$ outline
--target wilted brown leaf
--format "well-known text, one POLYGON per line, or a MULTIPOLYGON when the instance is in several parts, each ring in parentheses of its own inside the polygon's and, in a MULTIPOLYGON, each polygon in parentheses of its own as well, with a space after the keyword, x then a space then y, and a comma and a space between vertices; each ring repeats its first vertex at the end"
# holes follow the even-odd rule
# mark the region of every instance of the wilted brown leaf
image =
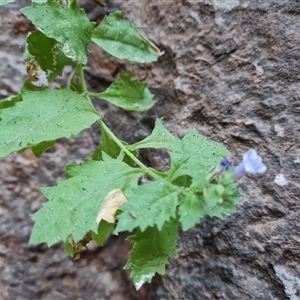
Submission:
POLYGON ((98 224, 99 224, 102 219, 108 222, 109 223, 115 223, 115 215, 120 206, 127 201, 124 195, 121 190, 122 189, 115 189, 108 193, 107 195, 104 200, 104 201, 101 206, 96 220, 98 224))

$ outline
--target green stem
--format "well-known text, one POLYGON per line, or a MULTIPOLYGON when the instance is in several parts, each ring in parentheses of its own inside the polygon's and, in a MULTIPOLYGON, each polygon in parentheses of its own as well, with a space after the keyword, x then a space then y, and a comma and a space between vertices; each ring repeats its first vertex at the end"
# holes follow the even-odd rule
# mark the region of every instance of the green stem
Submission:
POLYGON ((86 96, 88 93, 88 91, 84 75, 84 70, 85 68, 79 63, 77 63, 76 67, 74 70, 71 74, 68 80, 68 85, 67 85, 69 89, 77 90, 78 94, 84 97, 88 100, 91 100, 86 96), (79 83, 77 83, 77 78, 79 81, 79 83))
POLYGON ((73 70, 68 79, 67 87, 70 89, 72 88, 71 83, 71 82, 77 71, 78 64, 77 66, 76 64, 76 68, 73 70))
MULTIPOLYGON (((127 148, 114 134, 106 125, 103 121, 102 119, 98 121, 101 122, 102 127, 111 138, 119 147, 123 153, 124 153, 137 165, 147 174, 153 177, 159 176, 163 178, 165 177, 162 173, 154 169, 149 168, 146 166, 127 149, 127 148)), ((87 87, 84 75, 84 69, 80 63, 77 67, 78 73, 80 77, 81 84, 84 95, 87 100, 91 102, 90 96, 91 97, 96 96, 97 98, 97 94, 91 93, 89 93, 87 87)))
MULTIPOLYGON (((87 96, 88 92, 87 86, 86 83, 84 74, 84 70, 82 66, 82 64, 78 64, 78 72, 80 80, 80 82, 84 96, 87 96)), ((89 100, 90 100, 89 97, 85 97, 89 100)))
POLYGON ((132 161, 136 164, 147 174, 148 174, 153 177, 156 177, 158 174, 146 166, 131 153, 126 147, 114 134, 106 125, 102 120, 100 120, 101 124, 102 127, 105 131, 120 148, 132 161))
MULTIPOLYGON (((88 93, 89 97, 98 98, 99 98, 99 93, 88 93)), ((101 93, 100 92, 100 94, 101 94, 101 93)))

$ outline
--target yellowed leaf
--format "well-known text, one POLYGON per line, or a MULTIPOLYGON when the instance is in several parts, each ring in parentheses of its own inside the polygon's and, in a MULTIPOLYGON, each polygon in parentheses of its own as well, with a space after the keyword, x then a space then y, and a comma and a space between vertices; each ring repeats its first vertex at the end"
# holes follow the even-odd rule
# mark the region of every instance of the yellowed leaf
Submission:
POLYGON ((104 200, 104 201, 101 206, 96 220, 98 224, 99 224, 101 220, 105 220, 109 223, 115 223, 115 215, 120 206, 127 201, 124 195, 121 190, 122 189, 115 189, 108 193, 107 195, 104 200))

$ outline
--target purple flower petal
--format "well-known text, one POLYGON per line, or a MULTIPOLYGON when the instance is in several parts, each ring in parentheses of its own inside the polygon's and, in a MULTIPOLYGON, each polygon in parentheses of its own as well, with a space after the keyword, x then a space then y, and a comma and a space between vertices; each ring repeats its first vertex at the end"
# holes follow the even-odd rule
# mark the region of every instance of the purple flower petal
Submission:
POLYGON ((243 159, 242 161, 236 168, 233 175, 235 177, 239 177, 250 174, 263 174, 267 169, 267 167, 263 164, 262 159, 257 153, 255 149, 250 149, 243 155, 243 159))

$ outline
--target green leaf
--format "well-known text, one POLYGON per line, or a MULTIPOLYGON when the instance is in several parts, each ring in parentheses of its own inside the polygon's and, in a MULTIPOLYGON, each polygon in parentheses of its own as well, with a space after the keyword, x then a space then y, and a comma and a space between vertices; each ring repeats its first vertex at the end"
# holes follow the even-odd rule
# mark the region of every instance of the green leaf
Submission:
MULTIPOLYGON (((240 192, 237 190, 235 186, 231 185, 227 187, 223 194, 223 197, 218 199, 219 200, 216 204, 215 206, 208 206, 208 204, 205 208, 205 214, 209 215, 211 217, 217 217, 222 219, 224 216, 236 211, 236 205, 238 202, 241 196, 240 192)), ((208 193, 206 197, 205 198, 206 203, 210 203, 214 201, 215 200, 214 198, 215 194, 213 193, 208 193)))
POLYGON ((206 205, 210 208, 215 206, 220 202, 218 201, 223 201, 223 194, 225 190, 224 186, 217 184, 210 184, 207 189, 206 191, 206 195, 204 198, 206 205))
POLYGON ((178 202, 178 187, 174 186, 164 179, 158 178, 154 181, 148 182, 139 186, 134 190, 130 190, 130 193, 124 193, 128 201, 119 209, 123 212, 118 217, 118 223, 116 228, 116 232, 126 231, 126 230, 130 231, 138 227, 143 231, 148 227, 157 226, 160 231, 164 224, 164 223, 170 220, 171 217, 175 218, 176 214, 176 209, 178 202))
POLYGON ((216 217, 220 219, 223 219, 224 215, 226 215, 231 212, 234 212, 235 210, 235 206, 234 209, 228 210, 224 208, 224 207, 220 205, 215 205, 217 206, 211 207, 206 208, 205 213, 206 214, 211 217, 216 217))
POLYGON ((26 17, 32 21, 35 26, 42 29, 45 35, 56 40, 63 45, 61 49, 66 56, 74 61, 78 61, 85 64, 87 60, 86 55, 87 49, 91 39, 94 27, 94 23, 89 22, 89 21, 82 9, 78 8, 76 0, 71 0, 69 7, 64 6, 54 0, 48 0, 48 2, 44 4, 33 3, 32 6, 24 8, 21 11, 26 17))
MULTIPOLYGON (((0 110, 6 108, 14 106, 16 102, 21 102, 22 100, 22 98, 20 94, 18 94, 18 95, 10 97, 11 98, 0 100, 0 110)), ((1 114, 0 116, 0 121, 1 119, 1 114)))
POLYGON ((131 80, 133 74, 121 74, 120 76, 105 92, 96 94, 90 94, 94 97, 108 101, 113 104, 124 109, 128 110, 141 112, 145 111, 149 109, 154 105, 153 96, 147 87, 146 83, 142 83, 135 80, 131 80))
POLYGON ((1 6, 15 2, 15 0, 0 0, 0 6, 1 6))
POLYGON ((146 282, 151 282, 152 277, 157 273, 164 275, 165 273, 165 265, 168 264, 168 256, 176 256, 176 243, 178 238, 177 227, 177 223, 173 221, 164 224, 160 231, 154 227, 148 228, 143 232, 137 229, 137 233, 127 239, 129 242, 134 244, 131 252, 130 253, 130 258, 124 268, 127 269, 131 269, 131 276, 137 290, 146 282))
POLYGON ((122 19, 122 15, 119 11, 104 18, 100 25, 94 30, 92 41, 110 54, 120 59, 141 63, 147 63, 155 61, 163 54, 142 32, 139 28, 134 25, 128 20, 122 19))
POLYGON ((103 152, 104 152, 109 155, 113 158, 117 158, 119 156, 120 152, 120 148, 107 132, 104 129, 101 124, 103 123, 99 122, 98 121, 100 131, 101 133, 101 142, 99 146, 94 152, 92 155, 92 159, 95 160, 102 160, 103 152))
POLYGON ((92 237, 99 245, 103 246, 105 242, 110 235, 114 230, 115 226, 115 224, 109 223, 104 220, 101 220, 100 224, 99 224, 97 233, 93 232, 92 233, 92 237))
MULTIPOLYGON (((101 142, 92 155, 92 159, 94 160, 98 160, 98 161, 102 160, 103 152, 104 152, 110 155, 111 157, 116 158, 117 158, 120 153, 120 149, 114 140, 110 139, 110 136, 105 133, 107 132, 104 132, 104 134, 102 136, 101 142)), ((100 127, 101 129, 101 126, 99 122, 100 127)))
POLYGON ((44 88, 37 91, 33 91, 22 89, 21 96, 24 101, 15 101, 13 106, 0 109, 0 158, 14 152, 39 145, 42 142, 55 140, 62 137, 72 137, 95 122, 100 117, 91 104, 82 97, 67 89, 52 90, 47 88, 44 88))
POLYGON ((29 34, 27 38, 27 47, 25 57, 25 61, 32 61, 37 62, 41 69, 45 71, 47 75, 49 81, 53 81, 57 76, 61 76, 64 67, 68 65, 72 65, 73 63, 71 59, 65 56, 61 49, 61 44, 54 39, 48 37, 43 33, 39 31, 36 31, 29 34))
POLYGON ((139 149, 142 148, 165 148, 171 150, 172 150, 173 146, 174 143, 177 138, 170 133, 167 129, 163 127, 162 120, 163 119, 157 119, 155 123, 155 126, 151 134, 140 142, 133 144, 127 147, 128 149, 133 150, 139 149))
POLYGON ((193 191, 189 190, 188 193, 183 194, 183 195, 179 202, 179 209, 178 211, 180 218, 179 220, 182 225, 183 232, 189 229, 194 227, 204 216, 205 214, 205 210, 203 198, 198 195, 193 193, 193 191))
POLYGON ((193 131, 184 136, 182 140, 177 138, 173 146, 172 152, 170 153, 171 161, 171 169, 167 172, 168 178, 171 181, 183 175, 188 175, 192 177, 195 177, 199 175, 199 173, 208 173, 209 170, 218 165, 224 156, 228 156, 229 153, 224 146, 205 137, 197 133, 194 129, 193 131))
POLYGON ((64 240, 64 245, 65 251, 67 256, 73 257, 74 251, 73 245, 70 243, 69 238, 65 241, 64 240))
POLYGON ((58 182, 56 187, 44 188, 42 191, 49 201, 43 204, 43 207, 36 213, 31 216, 35 222, 30 240, 30 244, 36 244, 45 242, 50 246, 60 241, 65 241, 71 234, 75 243, 82 239, 88 231, 98 232, 97 214, 106 195, 113 190, 118 188, 124 191, 136 187, 138 179, 142 174, 141 170, 132 168, 119 160, 115 160, 106 155, 103 161, 86 160, 84 164, 67 166, 67 171, 70 178, 66 181, 58 182))
POLYGON ((177 177, 174 181, 173 179, 172 184, 182 187, 183 187, 187 188, 191 186, 192 180, 192 178, 191 177, 187 175, 182 175, 184 176, 177 177))
POLYGON ((53 147, 55 143, 55 141, 46 141, 42 142, 37 145, 32 147, 32 150, 35 155, 35 156, 39 158, 42 154, 44 152, 49 148, 53 147))
MULTIPOLYGON (((5 4, 10 4, 16 2, 16 0, 0 0, 0 6, 7 5, 5 4)), ((37 3, 44 3, 48 1, 46 0, 32 0, 32 2, 37 3)))
POLYGON ((23 90, 34 91, 42 91, 46 88, 44 86, 40 86, 34 85, 30 82, 31 81, 27 79, 23 82, 23 86, 22 88, 23 90))
MULTIPOLYGON (((101 134, 101 142, 99 146, 94 152, 92 155, 92 159, 95 160, 102 160, 103 155, 103 151, 104 152, 113 158, 117 158, 122 154, 120 148, 117 144, 105 130, 102 125, 102 122, 99 122, 99 126, 101 134)), ((122 161, 126 163, 131 166, 134 166, 135 164, 132 160, 128 155, 124 154, 122 161)), ((137 156, 137 151, 132 151, 133 155, 137 156)), ((121 142, 125 145, 127 145, 127 143, 123 141, 121 142)))

